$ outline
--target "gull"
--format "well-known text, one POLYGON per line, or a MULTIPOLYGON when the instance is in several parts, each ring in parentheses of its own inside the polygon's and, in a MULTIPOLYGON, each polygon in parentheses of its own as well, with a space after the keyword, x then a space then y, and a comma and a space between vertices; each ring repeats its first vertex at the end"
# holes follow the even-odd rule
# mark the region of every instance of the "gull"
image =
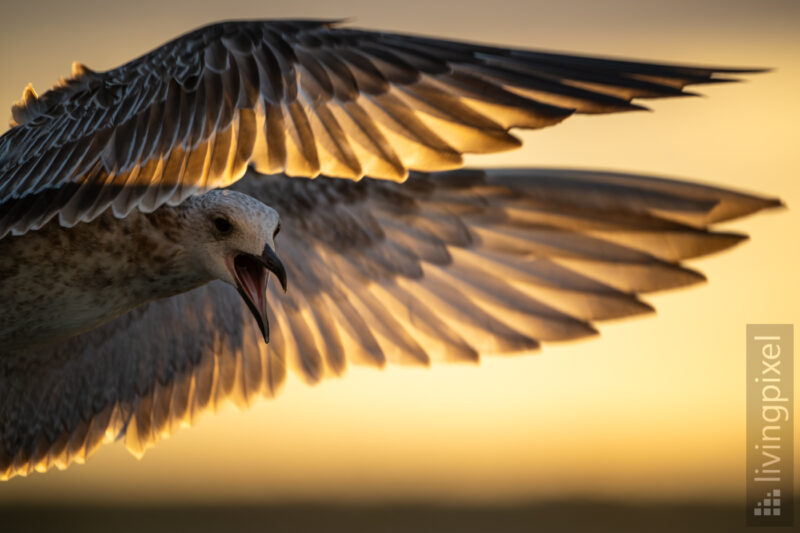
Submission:
POLYGON ((552 126, 573 115, 643 110, 640 99, 689 95, 687 85, 725 82, 759 70, 671 65, 533 51, 350 28, 331 20, 226 21, 197 29, 115 69, 98 73, 76 62, 71 76, 40 96, 29 86, 12 110, 11 128, 0 139, 0 480, 85 461, 102 442, 119 439, 137 456, 163 437, 228 400, 245 407, 257 397, 277 394, 290 368, 309 384, 344 372, 348 364, 429 364, 433 361, 478 361, 480 354, 536 351, 541 344, 595 336, 595 322, 653 312, 642 294, 695 284, 706 279, 683 262, 732 247, 747 236, 719 230, 714 225, 782 204, 779 200, 692 182, 623 173, 541 168, 461 169, 463 154, 505 151, 522 144, 510 131, 552 126))

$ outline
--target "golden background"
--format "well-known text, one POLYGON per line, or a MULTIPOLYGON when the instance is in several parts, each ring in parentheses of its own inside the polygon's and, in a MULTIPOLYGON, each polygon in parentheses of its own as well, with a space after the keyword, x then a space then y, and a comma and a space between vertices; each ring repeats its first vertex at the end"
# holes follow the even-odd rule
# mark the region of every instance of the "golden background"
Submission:
POLYGON ((246 413, 230 407, 161 442, 138 462, 119 444, 103 446, 87 464, 0 483, 0 504, 55 502, 158 503, 324 501, 329 502, 382 501, 497 502, 591 499, 633 502, 675 501, 736 502, 743 498, 745 475, 745 324, 750 323, 799 323, 800 137, 800 3, 791 1, 457 1, 254 1, 174 2, 143 0, 135 2, 50 1, 3 3, 0 19, 0 99, 10 107, 30 81, 41 94, 78 60, 99 71, 119 65, 194 27, 220 19, 298 17, 352 17, 357 26, 570 52, 714 65, 776 67, 776 72, 749 77, 748 82, 696 88, 708 97, 650 102, 655 112, 572 118, 556 128, 523 134, 525 147, 512 153, 470 158, 470 165, 563 166, 626 170, 691 178, 782 198, 789 208, 726 226, 750 234, 752 240, 729 252, 691 263, 709 276, 710 284, 650 297, 658 316, 601 325, 602 337, 576 344, 548 345, 537 355, 485 359, 480 366, 436 366, 430 369, 349 369, 345 377, 310 388, 293 377, 277 400, 262 400, 246 413))

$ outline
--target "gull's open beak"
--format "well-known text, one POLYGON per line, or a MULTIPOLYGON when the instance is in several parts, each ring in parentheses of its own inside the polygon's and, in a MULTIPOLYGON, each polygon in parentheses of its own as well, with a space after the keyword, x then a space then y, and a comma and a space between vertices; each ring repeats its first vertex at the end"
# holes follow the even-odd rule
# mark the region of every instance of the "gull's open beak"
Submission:
POLYGON ((284 266, 273 250, 267 245, 260 256, 242 253, 235 256, 233 262, 233 272, 239 292, 255 317, 266 343, 269 343, 269 325, 267 315, 267 308, 266 291, 269 272, 273 273, 278 279, 285 292, 287 287, 287 280, 284 266))

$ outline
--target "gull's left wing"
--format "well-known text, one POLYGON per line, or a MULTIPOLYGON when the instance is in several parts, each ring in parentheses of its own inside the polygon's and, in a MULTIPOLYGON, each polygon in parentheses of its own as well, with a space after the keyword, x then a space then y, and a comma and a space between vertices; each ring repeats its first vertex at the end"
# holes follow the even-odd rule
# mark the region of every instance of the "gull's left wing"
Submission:
POLYGON ((127 447, 137 455, 164 435, 228 398, 246 406, 256 396, 275 394, 290 367, 309 382, 342 373, 349 361, 381 366, 387 362, 428 365, 432 360, 477 361, 479 353, 505 353, 537 349, 541 342, 571 340, 595 334, 594 322, 651 312, 640 294, 698 283, 705 277, 683 265, 685 260, 722 250, 742 241, 744 235, 714 230, 714 224, 781 204, 777 201, 692 183, 633 175, 546 169, 464 170, 432 174, 413 173, 405 184, 379 180, 295 179, 251 174, 236 187, 276 208, 284 227, 275 241, 290 280, 287 294, 268 284, 270 344, 264 344, 254 320, 235 290, 219 281, 171 298, 155 301, 51 349, 22 354, 0 354, 0 479, 84 460, 103 440, 124 437, 127 447))
POLYGON ((520 144, 508 131, 512 128, 539 128, 557 123, 573 113, 603 113, 640 109, 631 99, 683 95, 685 85, 728 80, 717 76, 752 71, 623 61, 488 46, 407 35, 342 28, 329 21, 227 21, 195 30, 117 68, 96 73, 78 65, 71 78, 39 97, 30 89, 13 109, 13 128, 0 137, 0 237, 36 229, 56 215, 64 227, 91 220, 109 208, 120 218, 137 209, 147 213, 166 203, 174 205, 197 191, 226 186, 241 178, 249 164, 261 172, 311 178, 319 174, 356 179, 365 176, 403 181, 409 170, 430 171, 460 167, 463 153, 504 151, 520 144))

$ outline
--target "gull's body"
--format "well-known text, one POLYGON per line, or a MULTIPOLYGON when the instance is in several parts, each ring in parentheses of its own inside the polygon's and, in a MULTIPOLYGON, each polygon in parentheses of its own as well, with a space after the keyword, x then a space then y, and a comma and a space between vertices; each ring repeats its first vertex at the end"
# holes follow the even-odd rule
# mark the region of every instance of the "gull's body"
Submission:
POLYGON ((711 225, 780 204, 773 200, 690 183, 620 174, 538 169, 439 171, 459 167, 462 153, 502 151, 520 144, 507 130, 552 125, 573 114, 635 110, 632 98, 680 95, 685 84, 716 82, 715 74, 746 71, 631 63, 486 47, 403 36, 336 29, 316 21, 226 23, 197 30, 122 67, 100 74, 76 66, 74 78, 38 99, 30 90, 14 109, 15 127, 0 140, 0 469, 1 478, 84 459, 104 438, 122 435, 137 454, 177 424, 227 397, 246 404, 256 393, 274 393, 290 365, 311 382, 344 369, 347 359, 381 365, 388 361, 428 364, 432 359, 475 360, 481 352, 512 352, 537 348, 541 342, 579 338, 596 333, 592 322, 651 311, 638 294, 696 283, 703 275, 684 267, 682 261, 730 247, 744 236, 714 231, 711 225), (267 269, 291 284, 285 295, 266 283, 267 269))
POLYGON ((132 213, 129 217, 117 219, 107 212, 91 222, 64 231, 57 223, 25 236, 7 238, 0 241, 0 276, 4 280, 0 300, 7 303, 0 309, 0 336, 5 352, 38 347, 67 339, 129 311, 147 301, 184 292, 209 281, 208 277, 196 272, 186 272, 183 267, 186 254, 180 245, 162 233, 144 229, 162 223, 175 226, 174 208, 167 208, 154 214, 132 213))

